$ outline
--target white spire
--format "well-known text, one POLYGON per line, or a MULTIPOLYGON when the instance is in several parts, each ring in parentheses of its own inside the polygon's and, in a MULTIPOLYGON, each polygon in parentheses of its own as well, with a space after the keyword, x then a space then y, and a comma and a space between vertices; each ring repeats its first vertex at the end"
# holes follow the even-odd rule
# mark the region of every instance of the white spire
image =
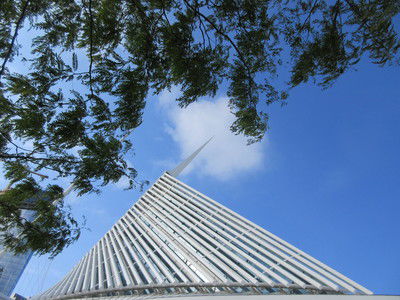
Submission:
POLYGON ((212 137, 207 141, 200 147, 195 151, 188 157, 172 170, 168 171, 168 175, 169 174, 174 177, 177 177, 191 162, 199 153, 212 139, 214 137, 212 137))

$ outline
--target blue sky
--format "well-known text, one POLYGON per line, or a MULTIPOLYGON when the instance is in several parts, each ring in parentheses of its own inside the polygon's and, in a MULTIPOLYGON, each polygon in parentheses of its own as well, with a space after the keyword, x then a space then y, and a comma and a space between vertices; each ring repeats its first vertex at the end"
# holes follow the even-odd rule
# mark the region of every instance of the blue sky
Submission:
MULTIPOLYGON (((270 115, 270 130, 262 143, 247 146, 245 137, 231 135, 228 129, 233 118, 226 108, 226 97, 224 87, 214 99, 206 98, 184 110, 178 109, 172 100, 180 93, 178 87, 160 96, 150 96, 144 116, 144 123, 131 136, 136 151, 127 158, 139 172, 140 178, 154 182, 164 171, 173 167, 210 137, 215 136, 212 141, 180 178, 185 182, 301 249, 378 294, 400 294, 400 158, 400 117, 399 67, 381 68, 368 63, 360 63, 357 69, 343 75, 331 89, 323 90, 310 84, 300 86, 292 91, 287 106, 272 105, 266 109, 270 115)), ((99 195, 86 195, 80 198, 70 194, 67 200, 76 216, 86 215, 88 231, 84 231, 80 239, 52 261, 45 257, 33 257, 14 292, 30 297, 50 287, 62 278, 132 204, 137 200, 141 193, 135 190, 125 191, 123 180, 116 185, 110 185, 99 195)))
MULTIPOLYGON (((131 136, 136 152, 127 158, 138 170, 141 177, 152 182, 166 170, 172 167, 212 135, 214 139, 180 179, 284 239, 378 294, 400 294, 400 155, 399 121, 400 111, 399 69, 395 67, 380 68, 363 62, 357 69, 342 76, 332 88, 323 90, 310 84, 293 89, 287 106, 272 105, 268 108, 271 129, 262 143, 247 147, 245 138, 231 135, 227 128, 232 117, 225 108, 223 91, 213 99, 205 99, 186 110, 179 110, 171 100, 180 90, 175 89, 158 97, 150 97, 146 108, 143 125, 131 136)), ((44 257, 33 257, 15 291, 26 296, 30 296, 46 289, 62 278, 114 223, 140 196, 140 191, 123 191, 124 181, 116 185, 109 186, 99 195, 87 195, 80 198, 72 195, 67 199, 76 215, 85 214, 90 231, 85 231, 79 240, 51 261, 44 257)))

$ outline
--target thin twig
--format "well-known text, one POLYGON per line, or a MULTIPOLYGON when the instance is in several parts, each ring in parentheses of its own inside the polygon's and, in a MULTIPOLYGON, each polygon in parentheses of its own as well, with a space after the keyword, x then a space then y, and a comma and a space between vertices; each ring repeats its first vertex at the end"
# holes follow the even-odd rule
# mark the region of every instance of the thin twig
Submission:
POLYGON ((50 177, 46 175, 45 175, 32 171, 28 169, 26 170, 31 173, 39 176, 43 178, 47 178, 46 179, 50 177))
POLYGON ((315 0, 311 9, 307 17, 303 23, 300 29, 299 28, 299 32, 300 34, 302 30, 303 31, 305 26, 307 22, 311 17, 311 16, 313 13, 315 9, 316 8, 319 1, 320 0, 315 0))
POLYGON ((46 158, 36 157, 24 155, 16 155, 4 153, 1 153, 0 155, 0 159, 15 159, 30 160, 39 161, 37 160, 50 161, 67 162, 71 162, 76 163, 76 161, 72 161, 67 159, 53 158, 46 158))
POLYGON ((29 150, 17 145, 18 144, 16 144, 9 138, 8 138, 6 134, 2 132, 0 132, 1 135, 9 142, 17 148, 15 149, 20 149, 24 151, 31 151, 33 150, 29 150))
POLYGON ((13 34, 12 40, 10 44, 6 55, 3 62, 0 72, 0 80, 5 70, 6 63, 7 63, 11 56, 13 47, 14 47, 15 41, 17 37, 21 24, 23 23, 29 2, 29 0, 26 0, 23 6, 21 14, 16 23, 14 35, 13 34))
MULTIPOLYGON (((253 77, 251 76, 252 72, 239 48, 238 47, 228 34, 227 34, 220 29, 212 20, 202 13, 201 13, 199 9, 194 8, 187 0, 183 0, 187 7, 189 7, 192 11, 196 13, 200 16, 209 24, 213 27, 217 34, 218 34, 225 38, 232 46, 235 50, 237 54, 239 59, 243 64, 248 74, 247 74, 249 82, 249 86, 250 90, 252 90, 252 85, 255 84, 253 77)), ((251 95, 251 91, 250 92, 251 95)))
POLYGON ((243 56, 243 55, 238 47, 230 37, 224 32, 213 22, 206 16, 198 10, 197 10, 190 4, 189 4, 187 0, 183 0, 185 3, 189 8, 200 16, 208 23, 214 28, 217 33, 225 38, 233 47, 237 53, 239 58, 248 70, 250 71, 250 69, 247 64, 243 56))
POLYGON ((165 19, 170 27, 171 25, 171 24, 168 17, 164 8, 162 10, 163 16, 164 14, 165 19))
POLYGON ((93 85, 92 80, 92 76, 93 56, 93 24, 92 5, 92 0, 89 0, 89 16, 90 20, 89 22, 90 26, 89 30, 90 40, 90 55, 89 74, 89 81, 91 96, 92 100, 94 98, 93 85))
MULTIPOLYGON (((366 14, 364 17, 362 12, 357 5, 353 0, 345 0, 345 2, 349 5, 350 9, 356 16, 360 21, 360 25, 359 29, 360 29, 364 26, 366 27, 372 37, 372 39, 376 39, 377 38, 375 35, 374 37, 373 29, 371 29, 371 27, 368 23, 368 17, 366 14)), ((378 42, 382 48, 383 47, 386 51, 386 53, 390 53, 390 49, 388 49, 385 43, 378 37, 378 42)))

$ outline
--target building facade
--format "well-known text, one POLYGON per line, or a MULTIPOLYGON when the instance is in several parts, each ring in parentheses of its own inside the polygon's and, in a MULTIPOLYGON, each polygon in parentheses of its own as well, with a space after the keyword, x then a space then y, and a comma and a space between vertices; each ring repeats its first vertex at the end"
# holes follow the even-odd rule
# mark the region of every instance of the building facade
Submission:
MULTIPOLYGON (((0 243, 0 295, 5 296, 11 296, 12 293, 22 274, 32 255, 32 251, 28 251, 22 254, 17 255, 4 249, 0 243)), ((35 215, 34 211, 22 209, 21 212, 21 217, 31 222, 34 219, 35 215)))

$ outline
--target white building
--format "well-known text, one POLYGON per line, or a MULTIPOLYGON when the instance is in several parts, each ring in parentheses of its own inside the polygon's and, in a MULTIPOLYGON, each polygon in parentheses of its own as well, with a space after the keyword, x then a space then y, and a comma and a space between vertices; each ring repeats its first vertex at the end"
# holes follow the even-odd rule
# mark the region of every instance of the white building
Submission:
MULTIPOLYGON (((180 181, 176 177, 201 149, 201 148, 175 169, 165 173, 156 181, 126 213, 60 282, 34 299, 69 299, 115 297, 119 299, 150 298, 167 297, 183 299, 208 299, 211 295, 226 299, 231 297, 251 299, 267 298, 273 300, 277 297, 294 297, 298 300, 328 298, 339 295, 370 295, 372 292, 271 233, 260 227, 180 181)), ((356 300, 357 296, 351 296, 356 300)))

